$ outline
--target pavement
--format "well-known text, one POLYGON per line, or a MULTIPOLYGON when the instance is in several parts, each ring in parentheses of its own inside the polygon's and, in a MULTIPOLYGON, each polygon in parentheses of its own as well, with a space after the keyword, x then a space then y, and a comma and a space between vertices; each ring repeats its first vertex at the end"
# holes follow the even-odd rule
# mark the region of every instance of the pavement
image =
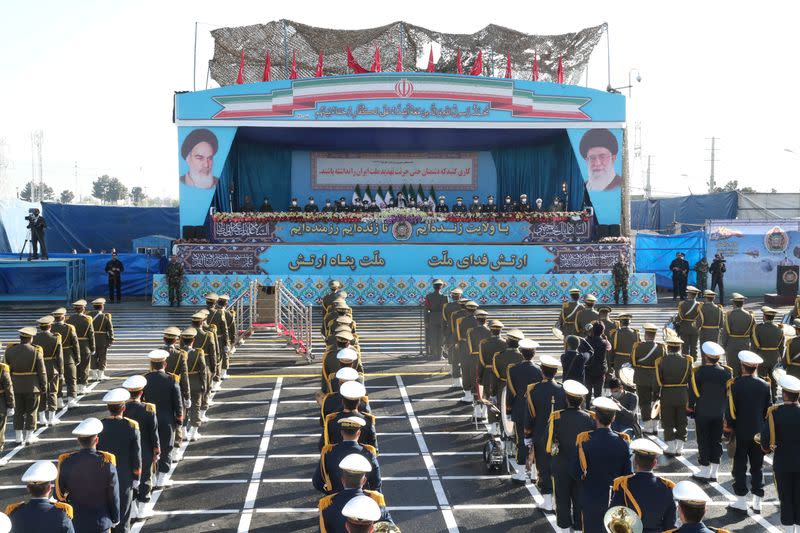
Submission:
MULTIPOLYGON (((183 457, 170 474, 175 486, 153 494, 154 517, 135 525, 132 531, 299 531, 318 531, 317 501, 321 496, 310 483, 318 459, 319 409, 312 395, 319 387, 320 363, 302 364, 274 333, 258 333, 238 349, 232 361, 231 377, 224 382, 207 414, 212 419, 201 428, 202 439, 183 445, 183 457)), ((535 508, 541 497, 533 484, 515 485, 507 476, 488 473, 481 458, 487 428, 474 425, 470 406, 458 402, 462 392, 452 389, 446 364, 413 359, 421 352, 420 314, 417 308, 354 308, 361 340, 371 406, 376 416, 384 492, 389 510, 403 532, 516 532, 554 529, 554 517, 535 508)), ((136 302, 108 306, 114 317, 117 340, 110 351, 108 373, 112 379, 91 386, 77 407, 59 413, 61 425, 39 429, 40 443, 15 448, 11 423, 7 429, 5 450, 0 455, 8 464, 0 468, 0 507, 27 497, 19 478, 33 460, 52 459, 77 447, 69 431, 86 416, 104 417, 103 394, 130 375, 147 371, 146 353, 159 345, 161 328, 171 325, 188 325, 191 308, 156 308, 136 302)), ((769 465, 765 469, 767 488, 762 514, 736 514, 725 507, 733 499, 729 459, 723 457, 719 482, 703 486, 714 499, 707 512, 707 524, 736 531, 780 531, 776 496, 769 465)), ((559 310, 553 307, 488 308, 492 318, 500 318, 508 328, 518 327, 543 345, 539 353, 558 354, 559 342, 549 333, 559 310)), ((16 339, 15 330, 52 310, 50 306, 17 305, 0 317, 0 338, 5 342, 16 339)), ((692 429, 683 457, 660 459, 658 473, 677 482, 688 478, 697 467, 694 434, 692 429)), ((663 325, 675 311, 671 305, 631 307, 634 328, 647 321, 663 325)), ((314 342, 318 351, 323 344, 317 330, 314 342)))

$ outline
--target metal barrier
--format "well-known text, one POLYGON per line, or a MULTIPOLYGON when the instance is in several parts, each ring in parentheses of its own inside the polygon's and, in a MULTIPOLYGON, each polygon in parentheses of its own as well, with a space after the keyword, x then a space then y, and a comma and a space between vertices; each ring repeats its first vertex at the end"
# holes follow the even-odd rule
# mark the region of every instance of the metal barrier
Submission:
POLYGON ((240 345, 247 338, 251 336, 254 330, 254 325, 256 314, 257 299, 259 284, 257 280, 253 280, 248 285, 244 291, 239 295, 229 304, 229 308, 235 313, 235 329, 237 333, 237 337, 235 345, 240 345))
POLYGON ((312 306, 306 306, 287 289, 281 280, 277 280, 274 286, 275 325, 278 332, 287 338, 287 343, 293 346, 297 353, 304 356, 307 362, 311 362, 315 358, 312 349, 312 306))

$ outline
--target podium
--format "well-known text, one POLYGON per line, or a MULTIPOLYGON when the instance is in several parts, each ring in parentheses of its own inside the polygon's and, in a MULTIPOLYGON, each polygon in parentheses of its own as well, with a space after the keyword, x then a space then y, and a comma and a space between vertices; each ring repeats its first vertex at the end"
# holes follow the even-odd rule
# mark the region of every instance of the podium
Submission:
POLYGON ((789 306, 793 304, 798 293, 798 282, 800 279, 800 268, 796 265, 778 265, 777 269, 776 290, 777 292, 773 294, 766 294, 764 298, 766 304, 773 306, 789 306))

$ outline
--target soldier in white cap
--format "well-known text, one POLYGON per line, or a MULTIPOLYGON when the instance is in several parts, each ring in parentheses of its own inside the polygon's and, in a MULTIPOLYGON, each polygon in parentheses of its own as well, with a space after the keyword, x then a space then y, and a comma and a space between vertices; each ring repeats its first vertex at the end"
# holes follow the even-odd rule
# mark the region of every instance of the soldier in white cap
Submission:
POLYGON ((664 533, 729 533, 725 529, 706 526, 702 521, 706 511, 706 506, 711 500, 701 488, 691 481, 686 480, 678 482, 673 491, 673 497, 678 503, 678 516, 682 525, 676 529, 672 529, 664 533))
POLYGON ((755 326, 755 318, 751 312, 745 310, 743 307, 746 297, 739 293, 732 293, 731 298, 733 308, 726 314, 724 323, 725 325, 722 335, 722 343, 726 352, 726 363, 733 368, 736 377, 740 376, 740 366, 737 357, 738 353, 744 350, 750 350, 751 335, 755 326))
POLYGON ((692 374, 693 358, 689 355, 681 353, 682 339, 677 337, 669 337, 666 342, 667 346, 667 354, 655 361, 655 370, 657 383, 660 388, 661 408, 661 421, 664 432, 664 438, 668 446, 664 453, 669 456, 681 455, 688 433, 688 419, 686 410, 688 403, 688 385, 692 374))
POLYGON ((331 351, 323 358, 321 380, 321 390, 325 392, 331 391, 335 388, 333 375, 341 368, 351 367, 363 375, 364 371, 359 352, 346 344, 354 337, 348 330, 337 332, 337 349, 331 351), (344 347, 340 347, 343 343, 344 347))
POLYGON ((5 361, 9 368, 15 397, 14 402, 15 410, 13 418, 16 442, 20 444, 37 442, 39 438, 34 435, 37 425, 37 418, 40 405, 41 394, 47 392, 47 377, 42 348, 32 344, 32 339, 37 331, 31 327, 25 327, 18 330, 20 343, 10 343, 6 346, 5 361))
POLYGON ((374 499, 368 496, 356 496, 347 503, 342 510, 342 514, 345 518, 347 522, 347 529, 348 533, 369 533, 373 531, 373 525, 381 519, 382 514, 381 509, 374 499))
POLYGON ((86 418, 71 433, 76 436, 81 450, 62 454, 58 458, 58 476, 56 480, 56 496, 58 500, 70 504, 74 510, 73 521, 76 531, 90 533, 101 533, 115 527, 120 521, 119 483, 114 454, 97 450, 98 436, 103 430, 103 423, 95 418, 86 418))
POLYGON ((633 345, 631 360, 634 371, 634 381, 636 385, 640 401, 640 409, 642 417, 643 433, 657 434, 657 428, 658 420, 652 416, 652 406, 658 398, 659 389, 655 373, 655 361, 666 354, 666 349, 665 345, 655 340, 659 327, 651 323, 643 324, 644 340, 633 345))
POLYGON ((363 384, 356 381, 349 381, 342 384, 339 391, 342 397, 343 409, 338 412, 329 414, 325 417, 322 436, 320 440, 320 449, 327 444, 336 444, 341 442, 339 423, 341 419, 355 416, 364 419, 366 423, 358 440, 359 444, 367 444, 377 449, 376 428, 376 416, 363 410, 362 405, 366 397, 366 390, 363 384))
POLYGON ((348 533, 346 519, 342 514, 342 510, 347 503, 358 496, 367 496, 374 500, 381 509, 381 520, 392 521, 385 509, 385 499, 380 492, 362 489, 367 475, 371 470, 371 464, 362 454, 354 453, 345 457, 339 464, 343 489, 335 494, 326 496, 319 500, 320 529, 322 533, 348 533))
POLYGON ((67 318, 67 323, 73 326, 76 332, 78 341, 77 364, 77 393, 82 395, 88 383, 90 362, 96 348, 93 323, 92 318, 85 313, 87 303, 86 300, 80 299, 72 303, 74 312, 67 318))
POLYGON ((741 365, 741 375, 730 382, 727 388, 728 399, 725 416, 725 432, 733 435, 728 438, 735 438, 736 447, 732 469, 734 493, 737 497, 736 501, 730 504, 729 508, 743 512, 748 510, 747 496, 748 492, 746 475, 748 463, 750 467, 750 491, 753 495, 753 510, 760 512, 762 499, 764 495, 763 468, 763 452, 760 446, 754 441, 754 437, 760 433, 769 408, 772 402, 769 384, 758 376, 757 369, 763 362, 761 357, 751 351, 743 351, 738 354, 738 359, 741 365))
POLYGON ((677 313, 677 333, 683 341, 682 353, 691 355, 693 357, 697 355, 697 345, 699 337, 699 331, 695 323, 699 317, 700 307, 697 297, 700 291, 694 286, 686 286, 687 299, 679 303, 677 313))
POLYGON ((55 417, 60 381, 64 373, 64 362, 61 338, 60 334, 51 332, 51 327, 54 320, 52 316, 48 315, 38 319, 38 330, 32 341, 35 346, 39 346, 42 350, 47 374, 47 390, 42 392, 38 417, 39 424, 46 426, 50 424, 56 425, 60 421, 55 417))
MULTIPOLYGON (((752 343, 753 351, 759 355, 764 361, 759 368, 759 375, 770 378, 775 365, 779 362, 784 351, 784 335, 782 327, 774 322, 777 311, 767 306, 762 307, 763 322, 755 326, 752 333, 752 343)), ((770 381, 772 397, 776 399, 777 384, 775 380, 770 381)))
POLYGON ((57 333, 61 336, 64 365, 64 372, 59 383, 59 391, 58 406, 62 408, 61 398, 62 392, 65 392, 68 399, 68 406, 72 408, 76 403, 77 387, 77 366, 79 362, 79 343, 75 327, 65 321, 66 309, 62 307, 53 311, 51 314, 54 318, 54 322, 51 326, 51 332, 57 333))
POLYGON ((52 482, 57 479, 58 472, 56 466, 50 461, 36 461, 26 470, 21 479, 31 497, 29 501, 9 504, 5 510, 15 531, 25 532, 29 531, 34 532, 74 533, 72 520, 73 510, 69 504, 58 502, 51 502, 52 482))
POLYGON ((3 513, 0 513, 0 533, 10 533, 12 526, 11 522, 7 515, 3 513))
MULTIPOLYGON (((338 370, 330 383, 332 392, 330 392, 321 397, 320 401, 321 409, 320 425, 324 425, 325 417, 329 414, 338 412, 343 409, 343 398, 340 391, 341 385, 349 381, 357 381, 363 384, 363 375, 353 368, 349 367, 343 367, 338 370)), ((369 404, 368 397, 362 398, 361 410, 365 412, 371 412, 369 404)))
POLYGON ((94 309, 90 314, 93 324, 95 340, 95 352, 92 358, 91 365, 95 380, 103 380, 108 379, 105 375, 105 371, 107 364, 107 358, 108 350, 114 342, 114 330, 111 313, 105 312, 104 307, 106 302, 105 298, 97 298, 91 302, 94 309))
POLYGON ((506 400, 506 405, 501 406, 511 418, 514 423, 516 443, 516 458, 515 471, 512 475, 512 481, 523 484, 527 482, 528 476, 526 469, 529 448, 529 444, 525 442, 525 432, 524 432, 526 412, 528 408, 526 394, 530 385, 541 382, 543 378, 542 370, 533 360, 539 344, 531 339, 522 339, 518 347, 523 357, 523 361, 507 367, 506 382, 507 387, 506 400))
POLYGON ((137 497, 131 515, 131 519, 152 517, 152 512, 145 509, 146 503, 150 501, 150 493, 152 486, 152 478, 160 452, 160 444, 155 404, 144 402, 141 399, 144 387, 148 384, 146 378, 140 375, 129 376, 121 386, 129 392, 130 397, 125 407, 125 417, 137 422, 139 426, 140 444, 142 464, 140 483, 136 491, 137 497))
POLYGON ((783 403, 769 407, 766 421, 760 435, 760 443, 765 453, 774 453, 773 464, 773 472, 780 504, 780 519, 785 533, 796 533, 800 527, 800 456, 798 452, 800 445, 800 379, 787 374, 780 378, 779 384, 782 390, 783 403))
POLYGON ((594 307, 597 299, 593 294, 587 294, 584 298, 584 307, 577 312, 575 323, 576 333, 581 336, 586 336, 587 330, 587 326, 600 319, 600 315, 594 307))
POLYGON ((163 487, 171 485, 171 480, 167 480, 166 476, 170 469, 176 429, 183 423, 183 407, 178 384, 174 376, 166 373, 164 369, 168 353, 163 350, 153 350, 148 355, 151 371, 144 375, 147 382, 143 390, 143 400, 156 406, 160 452, 157 467, 158 472, 155 487, 163 487))
POLYGON ((317 490, 326 494, 331 494, 342 490, 341 475, 338 465, 346 457, 355 453, 363 455, 370 463, 372 468, 367 477, 365 487, 380 492, 382 483, 380 469, 377 459, 377 450, 369 445, 358 444, 361 430, 366 425, 366 421, 361 417, 353 416, 339 420, 341 440, 338 444, 328 444, 323 447, 312 481, 313 485, 317 490))

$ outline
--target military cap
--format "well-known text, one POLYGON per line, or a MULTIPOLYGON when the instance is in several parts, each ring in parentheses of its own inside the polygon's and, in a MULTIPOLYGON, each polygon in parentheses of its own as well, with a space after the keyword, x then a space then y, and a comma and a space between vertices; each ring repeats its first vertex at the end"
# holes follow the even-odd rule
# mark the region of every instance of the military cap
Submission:
POLYGON ((504 324, 500 320, 496 319, 491 319, 493 320, 489 321, 489 325, 490 329, 500 329, 504 328, 504 324))
POLYGON ((441 195, 437 198, 440 200, 445 200, 445 196, 443 195, 441 195))
POLYGON ((55 316, 61 316, 66 314, 66 309, 62 307, 60 307, 52 312, 51 314, 55 316))
POLYGON ((334 334, 337 339, 343 339, 349 341, 353 341, 354 337, 349 328, 348 328, 343 331, 338 331, 334 334))
POLYGON ((714 358, 718 358, 725 353, 725 350, 718 344, 712 341, 707 341, 702 344, 701 349, 703 353, 707 356, 714 358))
POLYGON ((228 301, 230 298, 231 297, 227 294, 220 294, 218 298, 218 301, 228 301))
POLYGON ((186 159, 190 154, 195 146, 203 142, 205 142, 210 145, 214 154, 216 154, 218 147, 218 140, 215 134, 207 128, 199 128, 191 131, 184 139, 181 145, 181 153, 182 159, 186 159))
POLYGON ((631 320, 632 318, 632 314, 630 313, 622 313, 617 316, 617 319, 622 320, 631 320))
POLYGON ((587 302, 593 303, 597 301, 597 299, 595 296, 591 294, 587 294, 584 298, 584 301, 587 302))
POLYGON ((340 299, 345 300, 349 297, 349 293, 347 293, 347 291, 341 289, 337 291, 337 299, 340 299))
POLYGON ((89 417, 82 421, 72 432, 73 435, 80 437, 92 436, 99 435, 103 430, 102 422, 98 419, 93 417, 89 417))
POLYGON ((511 199, 512 199, 511 195, 506 195, 506 196, 505 198, 510 200, 511 199))
POLYGON ((465 303, 465 307, 468 309, 477 309, 479 306, 477 302, 470 300, 469 300, 465 303))
POLYGON ((606 411, 611 412, 616 412, 620 410, 619 405, 613 400, 604 396, 593 398, 592 403, 592 407, 598 410, 606 411))
POLYGON ((204 321, 207 316, 207 314, 200 311, 195 313, 194 313, 191 318, 195 321, 204 321))
POLYGON ((745 366, 756 367, 763 363, 763 358, 751 351, 743 350, 738 353, 738 358, 741 364, 744 364, 745 366))
POLYGON ((642 455, 646 455, 657 456, 662 454, 663 452, 662 448, 648 438, 639 438, 633 440, 630 445, 631 450, 635 453, 642 455))
POLYGON ((129 377, 123 382, 122 387, 130 391, 138 391, 143 389, 147 384, 146 377, 139 375, 134 375, 129 377))
POLYGON ((734 292, 731 297, 731 300, 734 301, 743 301, 747 298, 745 296, 737 292, 734 292))
POLYGON ((167 337, 177 338, 181 335, 181 331, 179 328, 172 326, 165 328, 162 332, 162 336, 167 337))
POLYGON ((359 375, 358 371, 356 369, 349 367, 345 367, 338 370, 335 375, 336 379, 342 381, 353 381, 358 379, 359 375))
POLYGON ((619 377, 622 384, 632 388, 635 384, 634 379, 635 370, 630 364, 626 364, 619 370, 619 377))
POLYGON ((463 293, 463 290, 459 287, 455 287, 449 292, 452 294, 457 294, 459 295, 463 293))
POLYGON ((520 350, 533 350, 539 348, 539 343, 529 338, 525 338, 520 341, 518 346, 520 350))
POLYGON ((551 368, 555 368, 556 369, 561 368, 561 364, 560 360, 550 355, 545 355, 540 356, 540 366, 551 368))
MULTIPOLYGON (((352 332, 352 326, 348 324, 338 324, 334 330, 334 337, 336 333, 347 332, 353 333, 352 332)), ((348 315, 343 315, 341 316, 345 317, 348 315)))
POLYGON ((211 292, 213 293, 207 293, 205 296, 205 300, 208 301, 216 301, 220 298, 219 297, 216 293, 211 292))
POLYGON ((475 316, 478 317, 488 317, 489 313, 485 310, 483 309, 479 309, 475 312, 475 316))
POLYGON ((357 495, 346 503, 342 510, 342 515, 350 522, 359 525, 367 525, 379 521, 382 514, 379 505, 371 497, 364 495, 357 495))
POLYGON ((609 306, 604 305, 597 308, 598 313, 610 313, 612 310, 613 309, 609 306))
POLYGON ((158 349, 157 350, 153 350, 148 353, 148 359, 153 362, 166 361, 169 355, 168 351, 158 349))
POLYGON ((328 282, 328 286, 331 288, 338 288, 342 285, 341 284, 338 280, 333 279, 328 282))
POLYGON ((566 380, 563 384, 564 391, 567 395, 575 397, 585 397, 588 393, 588 389, 581 383, 577 381, 573 380, 566 380))
POLYGON ((527 198, 527 194, 524 193, 520 195, 520 198, 527 198))
POLYGON ((612 155, 616 155, 619 150, 619 144, 614 134, 609 129, 603 128, 594 128, 586 132, 581 139, 579 146, 579 150, 582 158, 586 159, 588 151, 592 148, 601 147, 608 149, 612 155))
POLYGON ((188 338, 192 338, 196 337, 197 333, 197 330, 193 327, 189 327, 180 332, 180 336, 183 337, 188 338))
POLYGON ((773 316, 777 315, 777 311, 774 309, 770 307, 766 306, 762 306, 761 310, 763 315, 772 316, 773 316))
POLYGON ((706 289, 703 293, 704 297, 712 297, 716 296, 716 292, 712 290, 706 289))
POLYGON ((372 471, 372 467, 368 459, 359 453, 354 453, 346 456, 338 465, 340 470, 352 474, 365 474, 372 471))
POLYGON ((94 299, 91 303, 94 305, 102 305, 106 303, 106 299, 101 297, 94 299))
POLYGON ((37 322, 40 325, 49 325, 53 323, 55 318, 51 315, 47 315, 38 319, 37 322))
POLYGON ((668 337, 665 341, 668 347, 669 346, 679 346, 683 344, 684 344, 684 342, 680 337, 672 336, 673 337, 668 337))
POLYGON ((459 196, 455 199, 458 201, 463 201, 463 197, 461 196, 459 196))
POLYGON ((569 294, 580 294, 580 292, 581 292, 579 288, 572 288, 570 289, 569 290, 569 294))
POLYGON ((210 311, 206 308, 200 309, 197 313, 201 314, 205 317, 203 318, 207 318, 210 313, 210 311))
POLYGON ((432 283, 433 286, 444 286, 444 281, 440 279, 434 279, 432 283))
POLYGON ((23 327, 18 330, 19 333, 21 337, 32 337, 36 335, 37 334, 37 330, 35 328, 31 327, 23 327))
POLYGON ((130 399, 130 394, 128 390, 124 388, 116 388, 109 391, 103 396, 102 401, 107 404, 122 404, 126 402, 130 399))
POLYGON ((479 198, 479 196, 477 195, 473 195, 473 200, 478 200, 479 198))
POLYGON ((336 359, 340 361, 351 362, 357 360, 358 356, 357 351, 351 348, 347 347, 341 349, 337 352, 336 359))
POLYGON ((86 300, 82 299, 80 299, 76 301, 71 304, 75 307, 85 307, 87 304, 86 300))
POLYGON ((10 520, 8 516, 0 511, 0 533, 10 533, 12 525, 10 520))
POLYGON ((348 304, 342 299, 338 299, 340 300, 335 300, 333 304, 335 309, 339 310, 340 309, 345 310, 349 308, 348 304))
POLYGON ((646 332, 657 332, 659 328, 658 326, 652 323, 645 323, 643 326, 643 330, 646 332))
POLYGON ((699 289, 693 286, 690 285, 686 287, 686 292, 692 294, 697 294, 701 291, 699 289))
POLYGON ((43 484, 52 482, 57 478, 58 474, 57 468, 51 461, 43 460, 34 462, 22 475, 21 481, 26 484, 43 484))
POLYGON ((494 200, 494 196, 493 195, 489 195, 487 198, 487 199, 494 200))
POLYGON ((466 305, 470 300, 467 298, 462 296, 458 301, 457 303, 458 303, 463 306, 467 306, 466 305))
POLYGON ((338 316, 335 320, 336 323, 342 325, 348 325, 352 324, 353 320, 350 316, 346 315, 341 315, 343 316, 338 316))
POLYGON ((703 507, 711 500, 705 492, 696 484, 687 480, 682 480, 673 487, 673 498, 678 501, 691 506, 703 507))
POLYGON ((338 421, 340 427, 344 428, 353 429, 358 429, 366 425, 366 422, 363 418, 356 416, 349 417, 343 418, 338 421))
POLYGON ((506 332, 507 339, 508 338, 517 340, 521 340, 520 341, 525 338, 524 334, 521 330, 517 329, 513 329, 506 332))
POLYGON ((363 384, 357 381, 353 380, 354 381, 348 381, 344 383, 340 386, 340 393, 342 397, 346 399, 353 400, 363 398, 366 394, 366 390, 363 384))
POLYGON ((781 387, 783 391, 794 393, 800 393, 800 379, 792 375, 786 374, 777 382, 781 387))

